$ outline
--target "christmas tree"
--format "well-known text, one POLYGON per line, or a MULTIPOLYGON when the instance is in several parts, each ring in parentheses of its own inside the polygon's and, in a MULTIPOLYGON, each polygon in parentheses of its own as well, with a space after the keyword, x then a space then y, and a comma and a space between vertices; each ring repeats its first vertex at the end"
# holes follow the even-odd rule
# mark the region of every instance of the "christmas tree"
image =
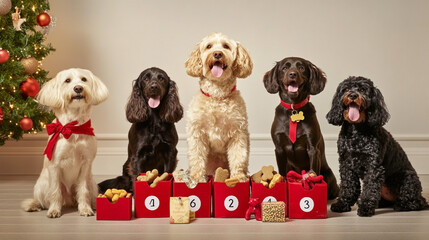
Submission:
POLYGON ((47 12, 49 9, 49 2, 46 0, 0 0, 0 146, 4 144, 6 140, 12 138, 18 140, 22 137, 24 133, 36 133, 43 130, 46 124, 51 122, 54 117, 52 113, 42 110, 34 99, 43 84, 49 80, 47 77, 48 72, 41 68, 42 61, 50 52, 55 50, 50 44, 43 45, 46 36, 53 24, 51 18, 47 12))

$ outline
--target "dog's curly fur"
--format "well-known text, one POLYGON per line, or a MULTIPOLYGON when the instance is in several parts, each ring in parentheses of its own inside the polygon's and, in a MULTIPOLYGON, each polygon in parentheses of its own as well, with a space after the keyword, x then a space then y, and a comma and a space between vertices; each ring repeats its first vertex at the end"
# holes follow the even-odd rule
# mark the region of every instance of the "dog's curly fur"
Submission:
MULTIPOLYGON (((316 111, 314 106, 310 101, 306 105, 298 110, 303 112, 305 119, 298 124, 296 142, 293 144, 289 138, 289 124, 293 109, 287 109, 280 104, 276 107, 275 116, 271 130, 272 139, 274 143, 277 163, 280 174, 284 176, 291 170, 298 172, 302 170, 314 170, 318 175, 322 174, 328 185, 328 198, 333 199, 338 196, 339 188, 334 175, 326 160, 324 141, 316 115, 316 111)), ((280 61, 269 71, 265 74, 263 79, 264 85, 268 92, 273 94, 279 93, 281 100, 289 104, 296 104, 301 102, 311 95, 319 94, 324 88, 327 80, 325 74, 322 70, 306 59, 295 57, 288 57, 280 61)))
POLYGON ((213 33, 204 38, 194 49, 185 63, 187 73, 191 76, 198 77, 201 90, 204 94, 200 92, 193 98, 190 104, 187 116, 188 152, 189 165, 191 177, 196 180, 207 174, 214 174, 214 170, 218 167, 229 168, 232 177, 236 177, 241 181, 247 181, 249 150, 249 137, 247 115, 245 103, 239 91, 232 91, 235 87, 237 78, 245 78, 251 74, 253 66, 252 60, 244 47, 239 43, 220 33, 213 33), (213 67, 222 68, 220 77, 213 73, 213 67))
MULTIPOLYGON (((95 136, 80 134, 72 134, 70 138, 66 139, 61 133, 55 145, 51 161, 45 157, 42 171, 34 187, 34 198, 23 201, 22 206, 23 209, 30 212, 48 209, 47 216, 51 218, 57 218, 61 216, 62 206, 77 206, 80 215, 85 216, 90 216, 94 215, 95 203, 98 191, 92 173, 92 163, 96 155, 97 149, 97 142, 95 136)), ((108 91, 106 87, 91 71, 84 69, 72 68, 58 73, 56 77, 45 83, 37 96, 37 99, 41 105, 51 108, 56 117, 56 121, 64 125, 71 122, 76 121, 81 125, 87 122, 90 118, 92 110, 92 106, 103 102, 108 96, 108 91)))
POLYGON ((381 92, 374 86, 372 81, 363 77, 350 77, 340 83, 332 100, 332 107, 327 115, 328 123, 342 126, 337 144, 338 148, 341 180, 339 197, 336 202, 331 205, 331 210, 335 212, 345 212, 350 211, 352 206, 357 202, 358 206, 357 215, 362 216, 370 216, 374 215, 376 207, 382 202, 389 200, 393 203, 394 210, 403 211, 420 210, 428 208, 428 203, 422 195, 422 187, 416 172, 412 166, 405 152, 388 131, 382 127, 388 120, 390 116, 387 109, 381 92), (360 178, 364 182, 361 192, 360 178))
POLYGON ((100 193, 110 188, 118 188, 132 191, 133 187, 133 183, 139 174, 155 169, 161 174, 165 172, 172 173, 175 169, 177 165, 177 151, 176 146, 178 142, 178 135, 174 123, 179 121, 183 116, 183 108, 180 103, 176 83, 170 79, 166 72, 158 68, 152 67, 143 71, 133 85, 133 89, 126 108, 126 114, 128 121, 132 123, 128 136, 129 140, 128 149, 128 160, 124 163, 122 176, 112 179, 105 180, 99 184, 100 193))

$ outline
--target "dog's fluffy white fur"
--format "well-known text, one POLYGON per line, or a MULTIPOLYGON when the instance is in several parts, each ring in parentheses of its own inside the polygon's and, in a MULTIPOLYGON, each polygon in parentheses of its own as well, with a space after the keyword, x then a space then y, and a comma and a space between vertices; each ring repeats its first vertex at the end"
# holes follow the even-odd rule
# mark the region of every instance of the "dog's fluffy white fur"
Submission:
POLYGON ((187 132, 189 168, 191 177, 196 180, 200 180, 205 174, 213 174, 217 167, 229 168, 231 177, 236 177, 241 181, 247 181, 249 154, 249 142, 248 121, 245 103, 238 90, 233 92, 237 78, 245 78, 251 74, 253 66, 252 60, 244 47, 238 42, 221 33, 212 33, 203 39, 192 52, 185 63, 186 70, 188 75, 200 78, 199 84, 202 91, 210 95, 209 97, 199 92, 191 101, 187 115, 187 132), (211 70, 216 65, 223 69, 221 76, 216 77, 211 70))
MULTIPOLYGON (((94 215, 95 203, 98 189, 92 175, 92 163, 95 157, 97 149, 96 137, 82 134, 72 134, 70 138, 66 139, 60 134, 53 151, 51 162, 45 155, 42 171, 34 187, 34 198, 22 201, 22 208, 26 211, 37 211, 48 209, 47 216, 51 218, 61 217, 62 206, 78 206, 78 211, 81 216, 90 216, 94 215)), ((85 123, 90 119, 92 105, 96 105, 105 100, 108 96, 108 91, 106 87, 91 71, 83 69, 72 68, 58 73, 56 77, 44 84, 37 97, 40 104, 51 108, 55 115, 59 122, 63 125, 73 121, 78 121, 78 125, 85 123), (77 86, 81 86, 84 90, 79 94, 73 89, 77 86)))

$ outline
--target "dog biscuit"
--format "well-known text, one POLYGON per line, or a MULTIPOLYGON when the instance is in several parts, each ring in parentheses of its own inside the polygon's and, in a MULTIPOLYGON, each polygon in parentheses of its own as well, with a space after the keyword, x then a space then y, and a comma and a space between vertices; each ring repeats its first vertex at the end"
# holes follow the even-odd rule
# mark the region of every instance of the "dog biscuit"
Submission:
POLYGON ((148 175, 147 173, 148 178, 147 176, 148 180, 147 178, 148 183, 150 183, 154 181, 158 176, 158 171, 157 169, 153 169, 148 175))
POLYGON ((229 187, 235 187, 238 182, 239 182, 238 178, 237 178, 233 177, 235 178, 230 178, 225 180, 226 185, 229 187))
POLYGON ((98 198, 106 198, 113 203, 117 202, 119 199, 120 198, 127 197, 127 198, 131 197, 131 193, 127 193, 126 190, 122 189, 107 189, 105 193, 104 194, 100 194, 99 193, 98 198))
POLYGON ((168 173, 166 172, 164 173, 160 176, 157 177, 150 186, 152 188, 156 187, 159 181, 163 181, 167 179, 168 175, 168 173))
POLYGON ((280 174, 275 174, 269 184, 269 187, 270 189, 274 187, 276 183, 280 182, 284 179, 283 178, 280 174))
POLYGON ((274 177, 273 176, 274 167, 271 165, 267 166, 263 166, 261 170, 262 172, 262 180, 265 181, 270 180, 274 177))
POLYGON ((262 179, 262 172, 261 170, 251 176, 252 181, 256 183, 260 183, 262 179))
POLYGON ((268 188, 269 187, 269 183, 267 181, 263 181, 261 180, 260 182, 263 186, 268 188))
POLYGON ((229 171, 227 169, 223 169, 220 167, 218 167, 215 172, 215 175, 214 182, 225 182, 225 180, 229 178, 229 171))
POLYGON ((145 175, 140 175, 137 177, 137 181, 147 181, 147 176, 145 175))

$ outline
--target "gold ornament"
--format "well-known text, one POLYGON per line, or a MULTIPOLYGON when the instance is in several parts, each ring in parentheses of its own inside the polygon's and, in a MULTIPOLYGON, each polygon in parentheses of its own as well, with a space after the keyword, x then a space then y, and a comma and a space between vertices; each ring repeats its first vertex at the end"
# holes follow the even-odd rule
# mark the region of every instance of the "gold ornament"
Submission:
POLYGON ((7 14, 11 9, 12 5, 11 0, 0 0, 0 16, 3 16, 7 14))
POLYGON ((31 75, 32 74, 36 72, 38 68, 38 61, 33 57, 25 57, 27 58, 22 58, 21 61, 20 61, 23 66, 25 70, 25 74, 31 75))

